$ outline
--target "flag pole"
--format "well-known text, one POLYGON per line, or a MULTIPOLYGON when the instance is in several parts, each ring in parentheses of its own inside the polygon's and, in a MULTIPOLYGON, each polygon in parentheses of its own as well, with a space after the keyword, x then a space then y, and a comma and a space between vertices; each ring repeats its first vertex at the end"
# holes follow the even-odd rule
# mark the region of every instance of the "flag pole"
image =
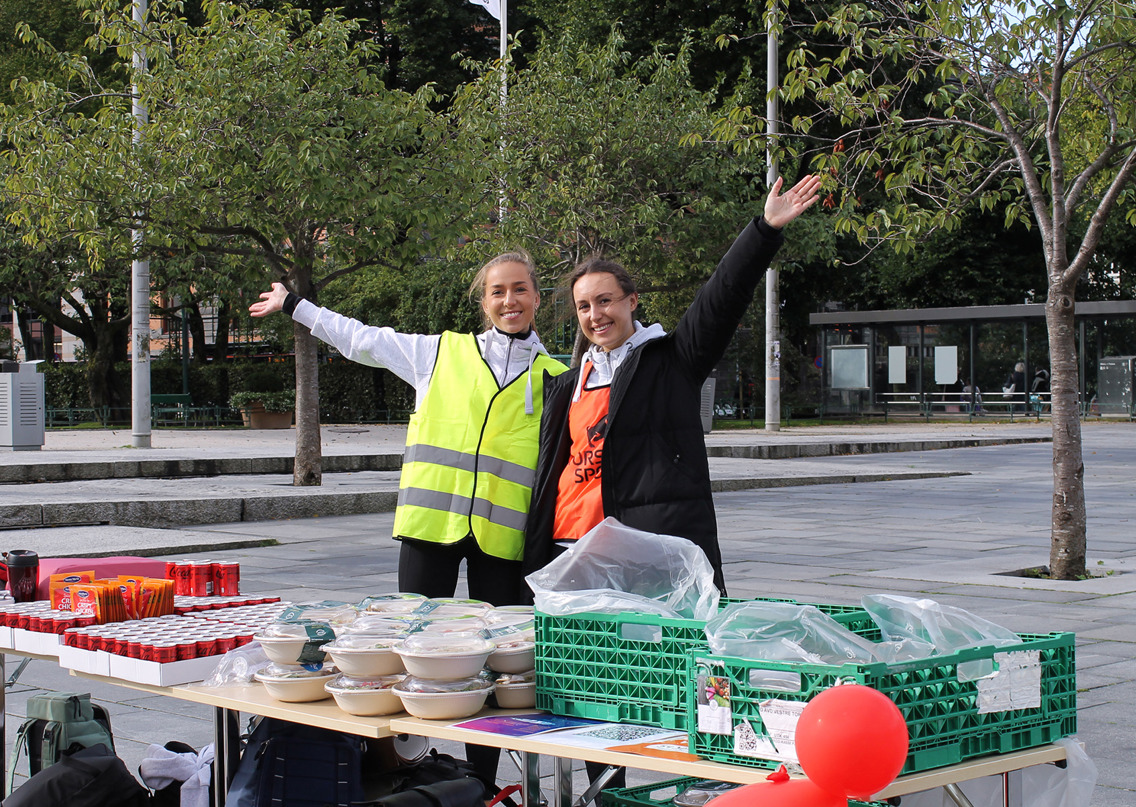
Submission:
MULTIPOLYGON (((504 112, 507 101, 507 14, 508 0, 500 0, 500 51, 501 73, 500 103, 502 111, 502 120, 504 120, 504 112)), ((506 211, 506 188, 504 176, 502 175, 499 202, 498 223, 503 222, 506 211)), ((499 146, 504 158, 505 143, 503 137, 499 146)))

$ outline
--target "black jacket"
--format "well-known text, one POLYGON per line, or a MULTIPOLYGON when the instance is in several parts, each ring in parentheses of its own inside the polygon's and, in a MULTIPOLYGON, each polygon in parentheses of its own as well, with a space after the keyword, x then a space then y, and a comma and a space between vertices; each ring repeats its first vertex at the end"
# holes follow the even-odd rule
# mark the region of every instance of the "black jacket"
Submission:
MULTIPOLYGON (((610 394, 608 429, 603 446, 601 484, 604 512, 629 527, 654 533, 685 537, 703 548, 715 571, 716 583, 724 590, 721 561, 700 410, 701 387, 723 355, 767 267, 783 241, 783 234, 757 218, 742 231, 673 331, 630 352, 614 374, 610 394)), ((527 528, 523 563, 525 575, 544 566, 554 557, 553 530, 559 479, 569 456, 568 412, 581 369, 575 368, 557 377, 545 379, 538 464, 527 528)))

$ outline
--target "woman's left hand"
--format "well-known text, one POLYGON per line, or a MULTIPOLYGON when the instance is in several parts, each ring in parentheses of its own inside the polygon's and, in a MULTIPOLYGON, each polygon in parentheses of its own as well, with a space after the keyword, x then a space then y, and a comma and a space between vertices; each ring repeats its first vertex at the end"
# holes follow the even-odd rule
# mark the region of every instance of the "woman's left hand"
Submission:
POLYGON ((811 174, 802 179, 792 188, 782 194, 783 178, 778 177, 765 202, 764 219, 769 225, 780 229, 793 220, 810 207, 819 199, 818 193, 821 183, 819 177, 811 174))

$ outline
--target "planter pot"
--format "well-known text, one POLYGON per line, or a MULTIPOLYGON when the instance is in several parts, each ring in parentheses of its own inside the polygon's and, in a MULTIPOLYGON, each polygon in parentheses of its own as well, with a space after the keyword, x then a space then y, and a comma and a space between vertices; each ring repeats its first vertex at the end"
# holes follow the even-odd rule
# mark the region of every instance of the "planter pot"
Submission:
POLYGON ((266 411, 261 403, 256 402, 247 408, 241 410, 244 423, 248 428, 257 429, 286 429, 292 427, 293 412, 272 412, 266 411))

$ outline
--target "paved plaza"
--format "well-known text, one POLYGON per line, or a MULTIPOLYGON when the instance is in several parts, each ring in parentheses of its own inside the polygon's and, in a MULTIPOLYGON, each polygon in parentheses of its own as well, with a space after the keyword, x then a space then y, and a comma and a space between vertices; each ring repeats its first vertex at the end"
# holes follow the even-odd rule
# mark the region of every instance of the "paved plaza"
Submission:
MULTIPOLYGON (((1049 425, 1025 424, 884 425, 712 433, 709 438, 716 502, 727 584, 732 596, 788 597, 804 601, 856 604, 867 593, 890 592, 927 597, 966 609, 1021 633, 1076 632, 1080 739, 1100 771, 1092 807, 1130 807, 1136 803, 1136 621, 1136 423, 1092 422, 1084 424, 1085 485, 1089 512, 1088 559, 1093 578, 1072 583, 1041 580, 1007 574, 1047 563, 1052 489, 1049 425)), ((0 515, 5 549, 30 548, 45 556, 117 554, 171 555, 240 561, 242 592, 276 594, 291 601, 355 598, 396 589, 398 544, 390 539, 397 466, 356 459, 400 455, 402 427, 324 427, 324 452, 335 471, 325 475, 324 491, 292 489, 288 473, 272 463, 291 456, 293 432, 154 432, 152 449, 130 449, 130 432, 50 432, 43 451, 0 454, 0 515), (188 462, 205 459, 246 464, 194 469, 188 462), (230 512, 210 503, 241 502, 230 512)), ((149 743, 178 739, 199 747, 213 739, 210 708, 76 679, 48 661, 32 661, 8 693, 6 708, 8 742, 23 716, 26 697, 43 689, 91 691, 111 712, 118 752, 134 770, 149 743)))

